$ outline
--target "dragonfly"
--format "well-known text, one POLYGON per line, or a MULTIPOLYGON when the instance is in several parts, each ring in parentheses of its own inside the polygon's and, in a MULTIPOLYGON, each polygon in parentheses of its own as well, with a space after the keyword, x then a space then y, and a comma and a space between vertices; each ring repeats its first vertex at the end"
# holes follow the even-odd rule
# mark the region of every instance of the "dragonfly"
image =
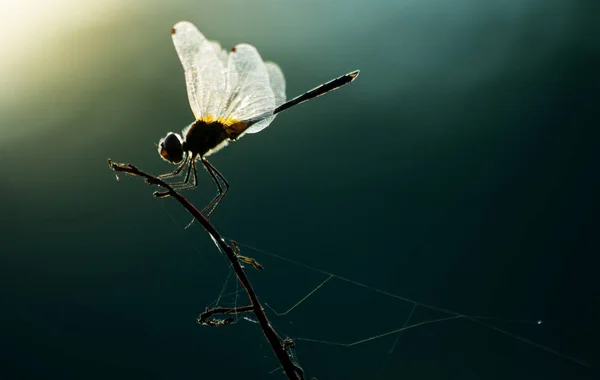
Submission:
MULTIPOLYGON (((218 42, 208 40, 191 22, 181 21, 172 28, 171 35, 177 53, 183 67, 189 104, 196 119, 180 133, 170 132, 157 143, 159 155, 165 160, 178 166, 173 172, 162 174, 158 178, 166 179, 180 176, 183 170, 187 165, 187 170, 183 181, 171 183, 172 187, 182 190, 192 189, 198 186, 196 164, 199 160, 211 176, 217 187, 217 194, 202 211, 209 218, 221 202, 231 187, 226 179, 206 158, 247 134, 252 134, 260 132, 272 123, 276 115, 294 106, 346 85, 356 79, 360 70, 355 70, 314 88, 286 102, 285 85, 285 78, 279 66, 273 62, 263 60, 255 47, 247 43, 238 44, 229 51, 223 49, 218 42)), ((167 196, 166 192, 157 196, 167 196)))

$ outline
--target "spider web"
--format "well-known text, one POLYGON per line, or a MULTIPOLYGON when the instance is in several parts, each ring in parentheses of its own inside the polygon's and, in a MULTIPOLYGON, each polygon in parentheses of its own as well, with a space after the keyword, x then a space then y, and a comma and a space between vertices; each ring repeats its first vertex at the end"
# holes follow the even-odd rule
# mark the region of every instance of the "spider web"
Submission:
MULTIPOLYGON (((418 301, 374 287, 352 279, 312 266, 288 258, 238 241, 238 245, 246 250, 247 255, 251 251, 255 258, 260 261, 270 258, 290 264, 295 267, 305 269, 323 278, 314 287, 307 289, 302 296, 279 309, 273 305, 263 293, 261 298, 273 324, 280 325, 277 329, 283 338, 290 336, 298 345, 295 354, 314 349, 313 345, 335 347, 349 350, 378 342, 386 348, 383 358, 379 363, 372 366, 372 376, 381 375, 392 360, 399 360, 394 354, 403 334, 411 331, 443 326, 442 330, 454 328, 459 330, 465 328, 465 324, 458 325, 452 324, 461 321, 484 328, 509 338, 535 350, 545 352, 549 360, 560 358, 569 362, 576 366, 584 367, 595 372, 595 368, 587 362, 566 354, 556 349, 537 342, 498 326, 499 324, 508 325, 525 325, 529 330, 545 326, 544 321, 539 319, 512 319, 470 315, 418 301), (360 289, 365 293, 372 293, 385 297, 387 302, 399 302, 405 305, 404 317, 398 320, 393 312, 391 318, 397 327, 389 329, 382 328, 386 323, 372 323, 378 333, 353 337, 354 329, 342 332, 343 339, 329 339, 326 335, 306 333, 305 329, 296 329, 295 314, 313 301, 323 292, 335 284, 344 286, 349 293, 348 286, 360 289), (281 323, 288 324, 284 332, 281 327, 281 323)), ((312 329, 319 324, 319 320, 329 316, 318 307, 317 324, 305 323, 312 329)), ((367 312, 368 318, 373 318, 375 322, 380 321, 380 313, 370 308, 367 312)), ((277 366, 269 374, 273 375, 279 373, 283 375, 281 368, 277 366)), ((313 363, 300 362, 295 355, 293 358, 297 363, 310 367, 313 363)), ((254 281, 263 276, 265 272, 252 276, 254 281)), ((301 320, 310 320, 305 311, 301 316, 301 320)), ((338 312, 338 318, 346 318, 349 314, 345 313, 340 317, 338 312)), ((385 314, 386 306, 381 311, 385 314)))
MULTIPOLYGON (((339 378, 339 367, 350 361, 361 368, 361 374, 354 378, 397 378, 398 368, 412 359, 405 357, 407 352, 415 348, 415 335, 421 341, 420 346, 432 346, 453 334, 464 335, 466 329, 476 326, 530 349, 522 354, 526 359, 533 351, 544 352, 546 362, 559 358, 591 373, 596 373, 596 368, 587 362, 559 350, 526 337, 533 330, 546 327, 547 323, 540 319, 519 319, 467 314, 419 301, 372 286, 321 268, 317 268, 272 252, 237 241, 243 254, 257 259, 267 270, 257 272, 247 265, 247 272, 276 331, 282 338, 291 337, 296 344, 296 349, 289 351, 293 361, 320 376, 323 372, 320 364, 334 356, 342 358, 339 363, 331 364, 336 368, 334 378, 339 378), (338 301, 345 293, 351 302, 346 308, 333 307, 329 301, 333 297, 338 301), (303 287, 298 284, 298 278, 306 277, 305 272, 311 273, 312 285, 303 287), (364 365, 365 351, 372 355, 374 350, 378 359, 364 365), (526 326, 514 334, 515 326, 526 326)), ((243 289, 229 268, 214 300, 201 308, 218 306, 235 307, 250 304, 243 289)), ((261 341, 259 345, 263 352, 262 357, 270 362, 272 369, 263 374, 276 378, 286 377, 265 343, 261 341)), ((233 315, 235 325, 244 322, 257 323, 249 313, 233 315)), ((485 335, 481 329, 470 334, 485 335)), ((178 225, 169 211, 165 209, 175 224, 178 225)), ((221 254, 225 264, 231 266, 225 257, 221 254)), ((351 368, 347 377, 355 373, 351 368)), ((187 238, 189 245, 193 246, 193 242, 187 238)), ((308 372, 307 379, 314 375, 308 372)))

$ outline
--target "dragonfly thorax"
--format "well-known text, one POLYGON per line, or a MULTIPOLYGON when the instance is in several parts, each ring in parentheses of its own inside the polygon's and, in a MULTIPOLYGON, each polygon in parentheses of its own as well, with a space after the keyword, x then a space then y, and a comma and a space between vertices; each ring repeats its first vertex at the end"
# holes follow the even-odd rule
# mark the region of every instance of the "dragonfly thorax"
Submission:
POLYGON ((207 156, 217 151, 227 145, 230 136, 227 133, 225 125, 217 121, 213 122, 206 122, 201 120, 197 120, 188 127, 182 131, 184 140, 183 146, 183 150, 192 154, 192 156, 198 156, 202 157, 207 156))

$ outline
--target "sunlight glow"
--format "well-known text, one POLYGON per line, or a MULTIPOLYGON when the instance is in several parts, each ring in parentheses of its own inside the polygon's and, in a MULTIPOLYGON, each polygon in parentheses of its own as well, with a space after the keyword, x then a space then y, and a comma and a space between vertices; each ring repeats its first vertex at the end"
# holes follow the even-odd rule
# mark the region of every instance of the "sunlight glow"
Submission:
MULTIPOLYGON (((122 3, 115 0, 107 0, 100 2, 81 2, 69 0, 26 0, 22 1, 8 0, 0 0, 0 48, 2 52, 0 56, 0 71, 2 75, 0 84, 4 87, 10 86, 21 81, 16 77, 35 76, 37 69, 43 70, 52 69, 60 65, 61 61, 52 59, 48 62, 48 57, 54 58, 51 51, 61 42, 60 37, 73 32, 80 28, 108 22, 119 14, 131 8, 135 2, 127 2, 126 8, 122 3), (42 62, 38 59, 42 53, 46 57, 42 62)), ((5 87, 1 92, 9 92, 5 87)))
MULTIPOLYGON (((32 134, 38 128, 48 130, 67 124, 68 111, 69 107, 76 108, 78 100, 82 99, 81 90, 86 90, 91 84, 82 87, 82 79, 100 75, 108 67, 98 64, 99 48, 87 40, 95 28, 110 26, 134 11, 138 1, 122 2, 115 0, 106 0, 99 2, 80 2, 72 0, 0 0, 0 93, 0 112, 2 116, 0 126, 0 145, 9 144, 32 134), (44 115, 44 123, 32 122, 24 119, 44 115), (16 128, 15 125, 27 125, 27 128, 16 128)), ((102 34, 97 34, 98 39, 107 38, 102 34)))
POLYGON ((3 37, 0 41, 3 53, 0 57, 0 66, 7 61, 24 58, 32 44, 37 44, 61 33, 66 32, 76 27, 100 21, 111 14, 120 3, 115 0, 105 0, 101 2, 81 2, 70 0, 26 0, 22 1, 8 0, 0 0, 0 32, 3 37))

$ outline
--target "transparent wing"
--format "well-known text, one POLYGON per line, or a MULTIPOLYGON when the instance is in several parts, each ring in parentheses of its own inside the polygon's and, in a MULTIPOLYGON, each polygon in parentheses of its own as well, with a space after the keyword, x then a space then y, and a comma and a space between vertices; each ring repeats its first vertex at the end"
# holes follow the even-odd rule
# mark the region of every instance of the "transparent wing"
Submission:
POLYGON ((222 99, 226 93, 226 74, 223 55, 220 46, 216 43, 208 41, 198 30, 195 26, 188 22, 179 22, 172 28, 172 38, 176 50, 184 69, 189 102, 196 119, 211 120, 216 119, 222 99))
MULTIPOLYGON (((269 74, 270 84, 273 93, 275 97, 275 108, 286 102, 285 85, 285 81, 284 76, 279 66, 272 62, 266 62, 265 65, 269 74)), ((257 133, 265 128, 274 120, 275 116, 274 115, 258 122, 247 129, 245 133, 257 133)))
POLYGON ((255 47, 247 44, 238 44, 229 55, 228 60, 227 71, 226 90, 230 95, 227 102, 222 107, 223 112, 219 116, 226 120, 239 121, 249 120, 273 110, 276 102, 275 97, 271 88, 269 72, 258 52, 255 47))
POLYGON ((285 79, 282 71, 276 63, 272 62, 266 62, 265 65, 269 74, 270 82, 271 87, 274 94, 276 103, 275 106, 277 107, 286 102, 286 93, 285 95, 286 86, 285 79))
POLYGON ((224 49, 223 49, 218 41, 210 41, 210 42, 213 46, 213 48, 221 61, 224 69, 227 67, 228 55, 228 51, 224 49))

